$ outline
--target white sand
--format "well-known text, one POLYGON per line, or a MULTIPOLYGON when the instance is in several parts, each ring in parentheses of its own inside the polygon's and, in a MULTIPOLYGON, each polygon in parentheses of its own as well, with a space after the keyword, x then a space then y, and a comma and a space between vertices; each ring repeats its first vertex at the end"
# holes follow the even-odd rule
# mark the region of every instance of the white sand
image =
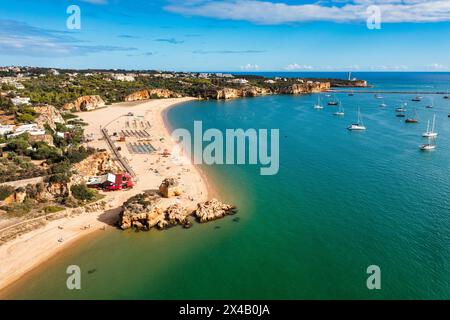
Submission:
POLYGON ((163 115, 166 110, 178 103, 191 100, 194 98, 181 98, 179 99, 166 99, 135 103, 122 103, 90 112, 80 113, 79 116, 89 125, 86 129, 86 134, 93 134, 96 139, 88 144, 93 147, 109 149, 101 134, 100 127, 107 127, 109 133, 118 132, 123 129, 134 130, 133 123, 136 119, 139 131, 141 122, 145 124, 148 120, 152 127, 145 130, 150 134, 151 143, 158 151, 152 155, 136 154, 130 154, 125 143, 134 142, 138 139, 133 137, 126 142, 115 142, 122 148, 121 155, 127 159, 137 176, 136 186, 132 190, 107 193, 105 198, 111 209, 105 212, 89 213, 72 218, 67 218, 51 222, 44 227, 30 232, 15 239, 0 247, 0 289, 3 289, 56 254, 84 236, 95 231, 104 228, 116 220, 120 210, 119 206, 129 197, 146 190, 157 190, 164 177, 178 177, 184 193, 179 199, 165 199, 167 204, 177 202, 193 209, 197 202, 207 200, 208 196, 207 185, 197 168, 188 161, 181 164, 176 164, 171 157, 164 158, 160 153, 166 149, 172 151, 175 143, 171 138, 164 122, 163 115), (130 112, 134 113, 134 117, 123 116, 130 112), (88 231, 82 228, 90 224, 88 231), (127 120, 132 127, 126 127, 127 120), (150 169, 157 169, 157 173, 150 169))

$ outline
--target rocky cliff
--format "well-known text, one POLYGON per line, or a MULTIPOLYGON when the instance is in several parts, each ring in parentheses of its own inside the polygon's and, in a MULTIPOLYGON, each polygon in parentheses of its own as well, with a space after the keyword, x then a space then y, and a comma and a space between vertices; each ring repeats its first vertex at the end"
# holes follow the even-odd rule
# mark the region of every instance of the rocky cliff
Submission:
POLYGON ((93 176, 97 176, 111 172, 115 173, 123 171, 118 165, 111 157, 108 151, 104 151, 102 152, 98 152, 92 155, 80 162, 74 165, 73 169, 77 173, 72 176, 72 183, 78 183, 87 182, 88 178, 93 176))
POLYGON ((251 97, 274 94, 303 94, 323 92, 329 90, 331 86, 329 82, 310 82, 306 83, 300 83, 287 86, 275 87, 270 88, 254 86, 245 86, 241 88, 227 88, 229 87, 207 90, 201 94, 200 98, 220 100, 224 100, 245 97, 251 97))
POLYGON ((34 111, 39 114, 38 118, 36 119, 36 123, 42 128, 44 128, 44 125, 47 124, 54 130, 56 129, 56 124, 58 123, 62 124, 65 123, 65 122, 61 114, 54 106, 46 105, 47 106, 42 106, 34 107, 34 111))
POLYGON ((312 83, 301 83, 292 85, 287 87, 283 87, 277 90, 276 93, 279 94, 295 94, 293 95, 299 94, 318 93, 329 90, 330 88, 330 83, 328 82, 316 82, 312 83))
POLYGON ((225 100, 243 97, 252 97, 264 95, 268 95, 274 93, 270 89, 266 88, 259 87, 253 86, 249 86, 242 88, 238 89, 234 88, 229 88, 211 89, 206 91, 202 94, 201 98, 220 100, 224 99, 225 100))
POLYGON ((128 102, 146 100, 154 98, 179 98, 182 96, 181 95, 170 90, 166 89, 145 89, 131 94, 126 97, 125 96, 125 101, 128 102))
POLYGON ((91 95, 93 96, 84 96, 80 97, 73 102, 64 105, 64 110, 71 110, 79 112, 82 111, 89 111, 97 109, 105 106, 105 102, 100 96, 96 95, 91 95))

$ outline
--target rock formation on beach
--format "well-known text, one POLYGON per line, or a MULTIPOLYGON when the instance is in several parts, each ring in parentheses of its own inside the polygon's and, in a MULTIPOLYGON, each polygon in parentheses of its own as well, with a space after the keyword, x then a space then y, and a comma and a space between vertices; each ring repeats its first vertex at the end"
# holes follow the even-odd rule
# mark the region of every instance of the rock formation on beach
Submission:
POLYGON ((188 218, 190 214, 186 209, 177 204, 172 205, 164 209, 161 203, 161 199, 159 195, 155 193, 144 193, 135 196, 126 201, 123 206, 123 209, 120 215, 119 225, 121 229, 125 230, 133 227, 142 230, 148 230, 154 227, 162 229, 179 224, 185 226, 189 226, 190 222, 188 218))
POLYGON ((131 94, 125 97, 125 101, 128 102, 146 100, 154 98, 160 99, 161 98, 178 98, 182 97, 181 95, 170 90, 166 89, 146 89, 144 90, 138 91, 131 94))
POLYGON ((169 198, 174 196, 178 196, 182 194, 182 191, 177 180, 174 178, 165 178, 159 188, 159 190, 162 196, 166 198, 169 198))
POLYGON ((192 224, 190 217, 195 216, 200 223, 202 223, 221 218, 227 215, 236 214, 236 209, 234 206, 222 203, 216 199, 197 204, 197 210, 193 211, 186 208, 179 204, 164 205, 161 196, 154 192, 149 192, 134 196, 128 200, 123 205, 118 224, 121 229, 125 230, 131 228, 135 228, 139 230, 149 230, 154 227, 161 230, 176 225, 181 225, 188 229, 192 224))
POLYGON ((218 219, 223 217, 227 215, 236 214, 236 208, 231 205, 225 204, 214 198, 213 199, 205 202, 198 203, 195 213, 196 216, 199 220, 202 223, 218 219))
POLYGON ((76 112, 85 111, 89 111, 97 109, 105 106, 105 101, 98 95, 94 95, 90 96, 84 96, 80 97, 74 101, 75 102, 65 104, 63 108, 65 110, 78 111, 76 112))

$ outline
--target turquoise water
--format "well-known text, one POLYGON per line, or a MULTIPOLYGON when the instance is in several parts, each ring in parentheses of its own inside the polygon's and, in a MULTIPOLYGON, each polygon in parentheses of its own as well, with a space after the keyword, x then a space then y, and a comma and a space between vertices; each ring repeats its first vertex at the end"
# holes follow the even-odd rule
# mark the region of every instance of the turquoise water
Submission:
MULTIPOLYGON (((42 269, 23 278, 8 294, 8 298, 217 299, 334 299, 351 298, 372 299, 391 298, 414 299, 450 299, 449 273, 450 269, 450 121, 450 101, 435 96, 435 109, 425 109, 427 99, 419 103, 408 102, 408 112, 416 108, 420 123, 408 125, 395 116, 394 108, 402 102, 411 101, 412 95, 385 95, 386 108, 379 108, 380 101, 371 94, 358 94, 353 97, 338 93, 338 97, 344 104, 346 115, 342 118, 333 117, 335 106, 316 111, 312 107, 318 96, 273 96, 224 101, 193 102, 171 109, 167 115, 173 127, 193 128, 193 120, 202 120, 204 128, 280 128, 280 172, 274 176, 261 176, 256 166, 203 166, 211 182, 216 185, 221 198, 239 206, 238 223, 232 217, 186 230, 176 228, 163 232, 138 233, 114 231, 88 238, 64 255, 53 259, 42 269), (435 112, 437 116, 437 151, 427 153, 420 152, 418 146, 425 141, 420 136, 426 129, 426 122, 435 112), (79 265, 83 269, 82 291, 70 293, 65 286, 65 268, 71 264, 79 265), (371 291, 366 288, 366 267, 374 264, 380 266, 382 290, 371 291), (364 132, 348 132, 345 128, 356 119, 356 107, 360 107, 368 130, 364 132)), ((392 89, 416 83, 415 87, 443 87, 450 75, 404 74, 399 79, 385 74, 371 74, 372 82, 379 88, 392 89)))

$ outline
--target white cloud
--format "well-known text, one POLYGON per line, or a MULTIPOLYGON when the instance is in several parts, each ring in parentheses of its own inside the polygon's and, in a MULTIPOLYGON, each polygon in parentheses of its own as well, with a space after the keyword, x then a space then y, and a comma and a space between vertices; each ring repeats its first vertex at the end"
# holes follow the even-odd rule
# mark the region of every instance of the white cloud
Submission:
POLYGON ((256 64, 247 64, 245 65, 240 67, 241 70, 249 71, 254 70, 255 70, 255 71, 260 69, 260 67, 256 64))
POLYGON ((173 0, 164 8, 168 11, 190 16, 197 16, 228 20, 247 21, 258 24, 278 24, 298 22, 319 21, 348 22, 365 22, 368 17, 366 10, 369 5, 376 5, 380 7, 382 14, 382 23, 415 22, 429 22, 450 21, 450 0, 362 0, 318 2, 311 4, 292 5, 281 2, 277 3, 261 0, 201 0, 189 1, 173 0))
POLYGON ((305 65, 300 65, 296 63, 292 64, 290 64, 285 67, 284 66, 284 70, 290 71, 299 70, 313 70, 314 68, 313 66, 305 65))
POLYGON ((449 66, 444 65, 439 63, 434 63, 427 67, 431 70, 438 71, 443 71, 448 70, 450 69, 449 66))

